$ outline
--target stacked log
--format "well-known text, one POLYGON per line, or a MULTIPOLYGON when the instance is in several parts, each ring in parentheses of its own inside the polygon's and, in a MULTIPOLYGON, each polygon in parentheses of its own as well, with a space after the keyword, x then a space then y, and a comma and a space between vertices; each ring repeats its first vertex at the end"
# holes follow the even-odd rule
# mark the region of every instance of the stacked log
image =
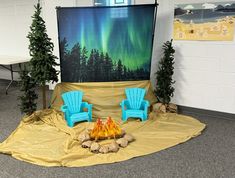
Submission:
POLYGON ((79 133, 78 139, 80 143, 82 143, 91 139, 90 136, 90 135, 86 130, 84 133, 83 131, 80 135, 79 133))
POLYGON ((100 145, 99 143, 95 142, 94 142, 91 144, 90 151, 94 153, 99 153, 100 145))
POLYGON ((116 141, 116 142, 119 146, 124 148, 127 147, 128 143, 128 139, 127 141, 125 138, 121 138, 116 141))
POLYGON ((83 142, 82 145, 83 148, 90 148, 93 142, 90 140, 83 142))
POLYGON ((99 152, 103 154, 105 154, 109 152, 110 150, 109 146, 108 145, 104 145, 100 147, 99 152))
POLYGON ((83 132, 79 135, 78 140, 80 141, 82 149, 83 148, 87 148, 93 153, 98 153, 105 154, 114 152, 114 153, 119 151, 120 148, 124 148, 128 146, 129 143, 134 141, 136 139, 130 134, 125 134, 127 133, 123 132, 123 137, 113 141, 111 143, 103 145, 99 144, 99 140, 92 140, 89 135, 89 137, 88 138, 89 133, 85 132, 83 132))

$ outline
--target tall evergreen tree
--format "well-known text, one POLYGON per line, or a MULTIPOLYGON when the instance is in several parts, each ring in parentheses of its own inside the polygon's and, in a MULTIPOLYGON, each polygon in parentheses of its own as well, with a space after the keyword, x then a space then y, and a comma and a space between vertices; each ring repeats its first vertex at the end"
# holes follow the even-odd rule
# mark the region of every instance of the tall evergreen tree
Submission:
POLYGON ((80 73, 81 71, 80 76, 80 81, 83 82, 87 81, 87 74, 88 76, 87 72, 87 68, 86 70, 87 66, 87 55, 88 51, 87 51, 86 47, 83 47, 81 55, 81 60, 80 73))
POLYGON ((172 78, 174 71, 174 66, 173 68, 174 60, 174 55, 175 51, 172 45, 172 39, 171 41, 167 41, 163 46, 164 55, 163 56, 159 63, 158 71, 156 73, 156 86, 155 95, 157 96, 158 100, 164 104, 168 104, 171 100, 172 95, 173 97, 174 91, 174 87, 172 86, 175 82, 172 78))
POLYGON ((80 65, 81 51, 81 47, 79 43, 76 43, 73 47, 71 51, 70 58, 70 62, 72 63, 69 67, 70 69, 71 74, 72 72, 72 81, 79 81, 80 77, 80 65))
POLYGON ((116 61, 112 61, 111 75, 110 81, 111 80, 116 81, 118 80, 117 69, 117 62, 116 61))
POLYGON ((133 79, 135 80, 138 79, 139 71, 139 67, 137 67, 137 69, 132 71, 133 75, 133 79))
POLYGON ((126 81, 127 77, 127 69, 125 65, 124 64, 123 71, 123 79, 125 79, 126 81))
POLYGON ((87 68, 88 76, 88 80, 89 82, 93 82, 95 80, 94 69, 95 54, 95 50, 93 49, 92 49, 88 60, 87 63, 87 68))
POLYGON ((143 68, 140 68, 138 72, 138 79, 139 79, 143 80, 144 78, 144 74, 145 72, 143 68))
POLYGON ((20 100, 20 104, 19 104, 21 112, 27 114, 25 115, 30 115, 35 111, 37 107, 36 100, 38 97, 35 91, 36 85, 35 81, 32 79, 30 75, 28 69, 27 71, 26 68, 24 70, 20 72, 20 83, 19 81, 20 86, 20 90, 22 94, 18 99, 20 100))
POLYGON ((60 56, 62 60, 65 60, 65 58, 68 53, 68 43, 66 38, 62 38, 64 39, 60 42, 60 56))
POLYGON ((60 43, 60 48, 61 66, 62 66, 61 69, 61 73, 63 74, 62 76, 63 78, 61 79, 65 81, 69 80, 71 71, 70 70, 70 66, 71 66, 69 62, 71 61, 67 60, 70 58, 70 51, 68 49, 68 43, 66 38, 64 38, 60 43))
POLYGON ((109 53, 106 53, 104 59, 105 57, 104 62, 104 64, 105 68, 104 66, 105 74, 105 81, 111 81, 114 75, 113 73, 114 69, 113 68, 114 66, 112 60, 108 54, 109 53))
POLYGON ((58 73, 54 67, 58 65, 55 60, 58 58, 53 54, 53 50, 54 46, 47 34, 45 23, 41 16, 41 11, 42 9, 39 3, 35 6, 35 12, 33 16, 32 17, 32 23, 30 27, 30 31, 27 37, 28 37, 30 43, 29 47, 30 53, 31 58, 30 63, 32 67, 32 71, 31 74, 33 79, 42 87, 43 103, 43 107, 45 110, 46 106, 46 83, 49 82, 57 82, 58 80, 58 76, 57 78, 58 73))
POLYGON ((127 79, 130 80, 131 80, 131 72, 129 68, 127 68, 127 79))
POLYGON ((101 77, 101 81, 107 81, 107 77, 105 76, 107 76, 106 72, 105 68, 106 69, 105 57, 103 52, 101 52, 100 55, 101 69, 100 73, 101 77))
POLYGON ((118 80, 122 80, 123 70, 123 66, 121 61, 119 58, 117 66, 117 72, 118 80))
POLYGON ((98 50, 94 50, 94 59, 95 57, 94 64, 94 70, 95 80, 93 81, 98 82, 96 81, 100 82, 102 78, 101 73, 101 68, 102 66, 100 57, 99 52, 98 50))

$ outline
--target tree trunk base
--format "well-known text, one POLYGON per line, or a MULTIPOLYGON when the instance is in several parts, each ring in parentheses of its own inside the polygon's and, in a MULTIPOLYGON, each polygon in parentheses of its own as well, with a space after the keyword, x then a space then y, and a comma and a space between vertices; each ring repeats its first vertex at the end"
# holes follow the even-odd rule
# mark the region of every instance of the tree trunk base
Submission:
POLYGON ((42 92, 42 96, 43 98, 42 97, 43 101, 43 109, 46 109, 46 85, 44 85, 41 87, 42 92))
POLYGON ((153 106, 153 111, 156 113, 178 113, 178 110, 177 105, 176 105, 172 103, 167 104, 159 103, 155 103, 153 106))

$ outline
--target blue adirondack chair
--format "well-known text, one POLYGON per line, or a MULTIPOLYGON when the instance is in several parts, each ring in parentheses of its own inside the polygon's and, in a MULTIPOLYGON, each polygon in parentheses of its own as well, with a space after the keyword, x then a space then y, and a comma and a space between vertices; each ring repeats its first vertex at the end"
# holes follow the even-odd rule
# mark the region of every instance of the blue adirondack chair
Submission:
POLYGON ((73 127, 75 122, 86 121, 91 122, 92 120, 92 104, 88 104, 87 102, 82 102, 83 92, 79 91, 71 91, 62 94, 62 98, 64 102, 64 105, 62 106, 61 107, 62 112, 64 112, 66 121, 68 126, 71 127, 73 127), (87 112, 84 111, 84 108, 87 108, 87 112))
POLYGON ((147 120, 148 116, 147 114, 149 105, 149 102, 146 100, 144 100, 144 95, 145 97, 146 90, 141 88, 126 88, 125 91, 127 98, 120 103, 120 105, 122 108, 122 120, 125 121, 130 117, 135 118, 141 118, 142 122, 143 121, 147 120))

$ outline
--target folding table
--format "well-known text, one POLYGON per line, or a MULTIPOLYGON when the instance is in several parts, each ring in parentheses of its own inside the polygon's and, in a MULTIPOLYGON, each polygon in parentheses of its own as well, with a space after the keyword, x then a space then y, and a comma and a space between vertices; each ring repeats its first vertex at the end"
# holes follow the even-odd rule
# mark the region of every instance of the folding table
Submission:
POLYGON ((13 66, 14 64, 18 64, 20 68, 21 71, 21 64, 24 63, 28 62, 30 61, 30 57, 10 56, 6 56, 0 55, 0 66, 10 71, 11 75, 11 80, 7 87, 6 88, 6 94, 8 94, 8 90, 14 80, 13 73, 16 72, 20 72, 18 71, 13 70, 13 66))

